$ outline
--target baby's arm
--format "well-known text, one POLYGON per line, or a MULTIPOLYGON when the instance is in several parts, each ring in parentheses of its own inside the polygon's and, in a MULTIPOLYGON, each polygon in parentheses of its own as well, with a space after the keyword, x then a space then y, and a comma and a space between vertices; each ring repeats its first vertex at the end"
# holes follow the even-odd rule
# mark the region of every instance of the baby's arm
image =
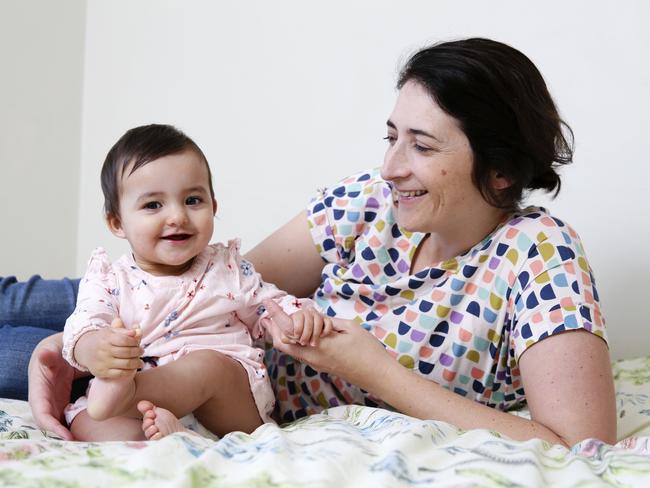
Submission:
POLYGON ((120 293, 112 266, 105 252, 98 248, 93 253, 89 261, 87 270, 80 284, 77 302, 74 313, 66 321, 63 336, 63 356, 74 367, 101 377, 111 377, 124 375, 119 370, 128 369, 131 373, 135 362, 139 364, 139 356, 134 356, 139 350, 139 335, 135 330, 126 330, 119 319, 119 302, 118 297, 120 293), (111 325, 121 325, 121 327, 111 327, 111 325))

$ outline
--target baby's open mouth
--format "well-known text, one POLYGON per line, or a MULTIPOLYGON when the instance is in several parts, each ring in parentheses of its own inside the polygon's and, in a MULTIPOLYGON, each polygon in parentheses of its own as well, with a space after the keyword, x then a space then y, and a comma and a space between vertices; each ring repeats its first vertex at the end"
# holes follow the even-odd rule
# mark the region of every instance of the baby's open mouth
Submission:
POLYGON ((180 241, 185 240, 190 238, 192 236, 189 234, 172 234, 174 235, 170 235, 162 237, 162 239, 176 241, 180 241))

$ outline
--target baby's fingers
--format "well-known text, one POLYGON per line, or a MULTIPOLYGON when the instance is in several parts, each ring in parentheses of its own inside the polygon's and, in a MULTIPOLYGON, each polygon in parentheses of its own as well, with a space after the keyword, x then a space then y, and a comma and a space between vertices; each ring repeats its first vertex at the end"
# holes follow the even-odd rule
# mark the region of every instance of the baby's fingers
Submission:
POLYGON ((110 350, 110 354, 113 358, 120 359, 139 359, 144 353, 143 347, 135 346, 113 346, 110 350))
POLYGON ((315 317, 313 313, 308 313, 310 314, 305 314, 305 318, 304 323, 302 334, 300 335, 299 342, 303 347, 308 344, 313 340, 314 334, 315 323, 314 321, 315 317))
POLYGON ((301 343, 305 328, 305 317, 303 313, 298 312, 291 315, 291 319, 293 324, 293 330, 292 334, 287 338, 294 340, 294 343, 301 343))
POLYGON ((141 335, 142 334, 138 335, 139 329, 133 329, 129 330, 125 329, 112 329, 112 332, 110 336, 110 343, 112 346, 123 347, 137 347, 140 345, 141 335))
POLYGON ((313 319, 312 321, 313 327, 311 336, 310 345, 314 347, 318 345, 319 339, 322 335, 322 331, 324 326, 324 321, 322 315, 315 312, 312 315, 313 319))

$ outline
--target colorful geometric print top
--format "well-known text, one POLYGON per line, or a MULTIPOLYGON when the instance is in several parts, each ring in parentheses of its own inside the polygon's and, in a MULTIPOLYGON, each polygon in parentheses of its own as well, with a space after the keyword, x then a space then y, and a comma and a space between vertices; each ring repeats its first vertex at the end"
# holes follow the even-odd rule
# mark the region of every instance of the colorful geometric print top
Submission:
MULTIPOLYGON (((391 189, 375 170, 349 177, 333 188, 321 192, 308 206, 308 218, 313 240, 326 264, 322 272, 322 283, 313 298, 328 315, 354 320, 377 337, 391 355, 405 367, 459 394, 503 411, 526 399, 517 360, 527 348, 546 337, 567 330, 584 329, 605 339, 605 329, 593 276, 579 237, 573 229, 541 208, 531 207, 510 215, 489 235, 464 254, 414 274, 410 272, 412 259, 425 234, 402 231, 395 221, 391 189)), ((283 421, 320 411, 330 406, 353 403, 388 407, 379 400, 340 379, 320 373, 274 350, 268 363, 283 421)))

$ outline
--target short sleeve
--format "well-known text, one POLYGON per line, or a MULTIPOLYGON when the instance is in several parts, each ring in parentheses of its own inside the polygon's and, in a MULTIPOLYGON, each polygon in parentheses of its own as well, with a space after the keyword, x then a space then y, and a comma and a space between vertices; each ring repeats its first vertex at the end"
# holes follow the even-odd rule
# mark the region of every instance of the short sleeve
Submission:
POLYGON ((526 349, 537 342, 551 335, 571 330, 583 329, 606 340, 605 323, 601 310, 593 273, 585 255, 580 239, 573 229, 558 221, 561 227, 545 232, 544 237, 529 253, 529 257, 516 278, 522 290, 516 298, 511 343, 517 361, 526 349))
POLYGON ((119 315, 119 302, 118 298, 120 293, 114 271, 106 253, 102 248, 97 248, 92 254, 85 274, 80 283, 76 307, 72 315, 67 319, 63 333, 63 357, 78 370, 87 371, 85 367, 76 362, 74 355, 74 347, 81 336, 87 332, 109 326, 113 319, 119 315))
POLYGON ((319 253, 324 261, 345 266, 352 261, 356 238, 364 232, 365 228, 373 222, 384 202, 390 195, 390 190, 386 182, 380 178, 378 168, 370 171, 357 174, 341 181, 333 187, 320 190, 307 207, 308 222, 312 238, 319 253))

